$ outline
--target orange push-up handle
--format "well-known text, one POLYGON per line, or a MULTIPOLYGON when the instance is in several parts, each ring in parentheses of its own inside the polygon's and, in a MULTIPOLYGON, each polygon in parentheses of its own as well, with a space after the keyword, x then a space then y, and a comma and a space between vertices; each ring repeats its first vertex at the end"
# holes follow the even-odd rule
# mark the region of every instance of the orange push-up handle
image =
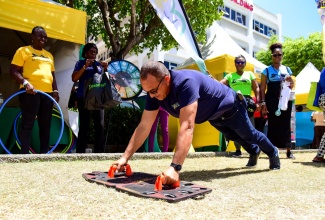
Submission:
POLYGON ((125 175, 128 176, 132 176, 132 172, 131 168, 129 164, 126 164, 125 167, 125 175))
POLYGON ((112 165, 109 170, 108 172, 108 176, 109 178, 113 178, 114 176, 115 170, 116 172, 117 166, 116 165, 112 165))
MULTIPOLYGON (((112 165, 109 170, 108 173, 108 177, 110 178, 114 178, 114 177, 117 167, 116 165, 112 165)), ((132 172, 131 168, 129 164, 125 164, 127 165, 124 165, 125 171, 125 175, 128 176, 132 176, 132 172)))
MULTIPOLYGON (((156 180, 155 185, 155 189, 153 190, 158 191, 162 190, 162 188, 164 180, 165 177, 163 175, 159 175, 156 180)), ((173 188, 174 186, 175 188, 180 186, 180 181, 175 182, 173 185, 172 183, 173 188)))
POLYGON ((163 190, 162 189, 162 177, 163 176, 159 175, 156 180, 155 182, 155 186, 154 190, 157 191, 163 190))

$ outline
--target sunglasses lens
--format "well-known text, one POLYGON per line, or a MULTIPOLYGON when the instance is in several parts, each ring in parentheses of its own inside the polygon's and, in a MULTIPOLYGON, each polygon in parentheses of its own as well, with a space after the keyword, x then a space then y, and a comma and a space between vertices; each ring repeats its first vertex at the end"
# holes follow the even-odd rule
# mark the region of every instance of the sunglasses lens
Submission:
POLYGON ((273 57, 281 57, 283 55, 281 54, 272 54, 273 57))
POLYGON ((236 64, 242 65, 246 63, 244 62, 236 62, 236 64))

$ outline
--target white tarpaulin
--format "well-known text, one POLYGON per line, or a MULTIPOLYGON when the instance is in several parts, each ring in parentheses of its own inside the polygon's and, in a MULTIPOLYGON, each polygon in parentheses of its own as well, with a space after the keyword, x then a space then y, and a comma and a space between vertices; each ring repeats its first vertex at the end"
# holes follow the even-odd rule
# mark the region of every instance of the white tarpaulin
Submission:
POLYGON ((183 12, 183 7, 181 1, 167 0, 161 1, 163 0, 149 0, 152 5, 156 11, 158 16, 162 21, 170 33, 179 44, 195 61, 201 70, 202 72, 206 73, 206 68, 203 60, 198 56, 199 52, 196 46, 196 41, 191 31, 191 27, 189 22, 186 16, 185 8, 183 12))
POLYGON ((296 103, 297 105, 302 104, 306 104, 307 102, 308 94, 310 89, 311 83, 312 82, 318 82, 320 78, 320 72, 310 61, 304 68, 296 77, 295 91, 296 97, 296 103))
MULTIPOLYGON (((257 73, 261 73, 266 66, 264 64, 257 60, 240 47, 226 32, 222 27, 217 24, 216 23, 213 27, 213 32, 209 38, 207 42, 201 49, 202 59, 207 60, 220 56, 224 54, 227 54, 232 56, 235 57, 241 54, 245 57, 247 62, 253 64, 255 69, 256 74, 257 73)), ((186 66, 193 63, 193 60, 189 59, 191 60, 186 61, 182 66, 186 66)))

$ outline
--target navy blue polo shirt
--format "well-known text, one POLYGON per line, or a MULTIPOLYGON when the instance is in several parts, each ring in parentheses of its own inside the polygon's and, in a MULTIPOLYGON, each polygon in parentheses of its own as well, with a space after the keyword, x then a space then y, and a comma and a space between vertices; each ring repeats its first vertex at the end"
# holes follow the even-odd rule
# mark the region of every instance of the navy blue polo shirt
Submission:
POLYGON ((224 85, 202 73, 194 70, 171 70, 171 85, 170 92, 164 100, 160 101, 155 98, 151 98, 149 94, 147 96, 145 110, 157 110, 160 106, 165 109, 168 113, 179 119, 180 109, 198 100, 198 106, 195 123, 199 124, 209 120, 213 120, 218 118, 223 115, 223 113, 232 108, 234 104, 234 91, 230 88, 224 85))

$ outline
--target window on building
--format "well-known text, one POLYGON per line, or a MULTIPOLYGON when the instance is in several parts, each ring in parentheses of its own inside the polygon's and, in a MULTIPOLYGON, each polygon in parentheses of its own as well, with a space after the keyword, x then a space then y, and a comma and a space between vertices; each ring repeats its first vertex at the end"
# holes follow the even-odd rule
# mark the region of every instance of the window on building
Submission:
POLYGON ((228 7, 224 7, 224 9, 226 13, 225 12, 223 16, 227 18, 230 18, 230 8, 228 7))
POLYGON ((242 15, 242 19, 243 23, 242 23, 245 27, 246 25, 246 16, 244 15, 242 15))
POLYGON ((173 69, 177 68, 178 64, 176 63, 170 62, 168 61, 164 61, 164 66, 165 64, 166 68, 170 70, 173 69))
POLYGON ((260 22, 259 32, 263 34, 264 32, 264 25, 261 23, 260 22))
POLYGON ((102 61, 109 59, 109 50, 107 50, 102 53, 97 55, 97 60, 102 61))
POLYGON ((263 34, 269 36, 268 34, 269 30, 268 28, 265 28, 263 34))
POLYGON ((242 24, 243 22, 241 13, 236 12, 236 20, 237 22, 242 24))
POLYGON ((254 30, 264 35, 269 36, 273 35, 274 34, 275 36, 276 32, 274 29, 273 29, 264 24, 259 22, 255 20, 253 20, 253 26, 254 30))
POLYGON ((253 57, 256 58, 257 51, 253 51, 253 57))
POLYGON ((260 27, 259 26, 259 22, 255 21, 254 22, 254 30, 259 32, 260 27))
POLYGON ((243 25, 246 26, 246 16, 228 7, 224 7, 224 8, 227 13, 223 13, 225 14, 223 16, 234 21, 243 25))
POLYGON ((268 36, 275 35, 276 35, 276 30, 269 28, 268 32, 268 36))
POLYGON ((231 20, 236 21, 236 11, 231 9, 231 20))

